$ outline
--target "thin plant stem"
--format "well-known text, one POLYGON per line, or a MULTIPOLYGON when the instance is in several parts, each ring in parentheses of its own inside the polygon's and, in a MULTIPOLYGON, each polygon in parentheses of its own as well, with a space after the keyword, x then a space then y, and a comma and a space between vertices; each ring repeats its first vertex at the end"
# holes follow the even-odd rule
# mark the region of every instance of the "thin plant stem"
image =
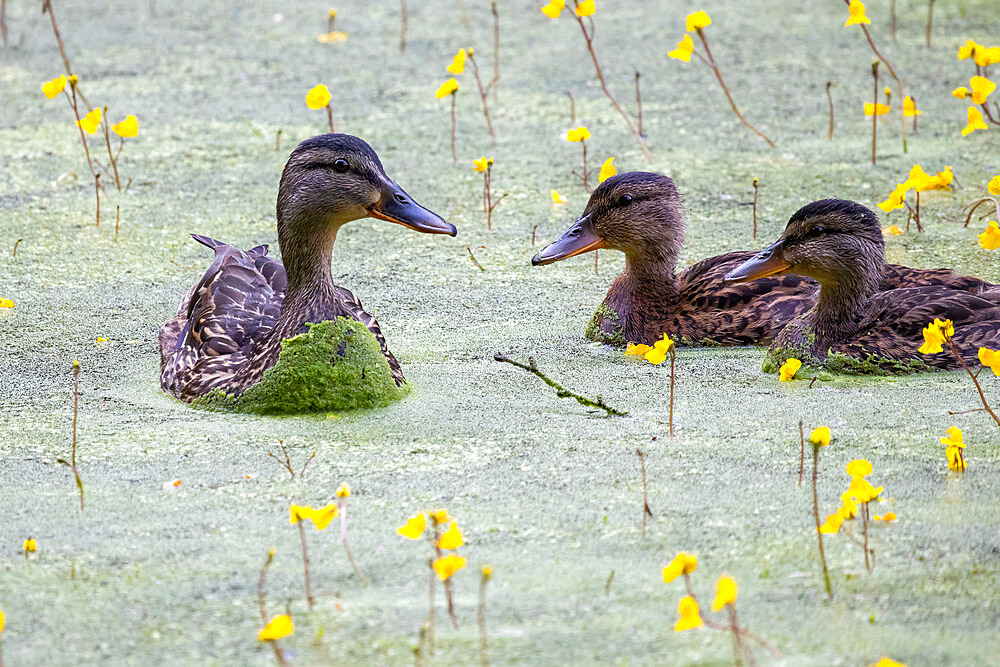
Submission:
POLYGON ((95 185, 96 207, 96 226, 99 226, 100 220, 100 174, 94 174, 95 185))
POLYGON ((986 196, 975 201, 970 205, 966 220, 964 224, 965 228, 969 226, 972 216, 975 211, 981 204, 991 201, 995 204, 997 219, 1000 221, 1000 199, 994 197, 986 196))
POLYGON ((566 91, 565 94, 569 97, 570 105, 570 113, 571 117, 570 124, 576 124, 575 113, 575 100, 572 92, 566 91))
POLYGON ((642 521, 642 538, 646 539, 647 517, 653 517, 648 501, 648 494, 647 475, 645 463, 645 455, 641 450, 637 448, 636 453, 640 460, 642 480, 643 496, 642 521))
MULTIPOLYGON (((6 20, 6 7, 7 3, 6 0, 0 0, 0 34, 2 34, 2 40, 5 49, 9 46, 8 31, 6 20)), ((0 659, 0 667, 2 667, 2 659, 0 659)))
POLYGON ((599 254, 599 250, 595 250, 594 253, 594 271, 595 275, 598 275, 598 266, 599 254))
POLYGON ((718 66, 712 55, 708 44, 702 29, 698 28, 697 33, 705 49, 708 65, 712 69, 730 104, 732 109, 744 126, 748 128, 768 143, 774 149, 775 145, 773 141, 749 122, 739 110, 733 99, 731 94, 722 77, 718 66))
POLYGON ((483 112, 486 122, 488 131, 495 143, 496 135, 491 120, 488 107, 487 96, 488 86, 484 88, 479 72, 477 63, 471 53, 468 57, 473 67, 474 77, 476 81, 479 94, 482 102, 483 112))
POLYGON ((829 125, 828 136, 829 140, 833 140, 834 130, 834 109, 831 90, 832 82, 828 81, 826 85, 826 93, 828 98, 829 118, 829 125))
POLYGON ((878 103, 879 92, 878 87, 878 69, 879 61, 877 60, 872 63, 872 72, 874 83, 874 91, 872 114, 872 157, 871 155, 872 165, 876 165, 876 143, 877 135, 878 103))
POLYGON ((802 485, 804 469, 804 434, 803 421, 799 419, 800 447, 800 465, 798 486, 802 485))
POLYGON ((401 14, 400 13, 401 18, 399 44, 399 52, 405 52, 408 23, 408 19, 407 0, 400 0, 401 14))
POLYGON ((742 658, 743 648, 738 629, 739 627, 736 620, 736 614, 735 609, 732 604, 726 604, 730 623, 729 628, 732 634, 734 654, 734 665, 742 665, 742 658))
POLYGON ((470 246, 466 246, 467 251, 470 259, 477 268, 481 271, 485 271, 485 268, 479 263, 472 250, 470 246))
POLYGON ((583 184, 585 189, 589 192, 591 191, 588 184, 587 156, 586 140, 580 142, 582 147, 583 170, 582 175, 583 184))
MULTIPOLYGON (((699 615, 704 625, 711 629, 737 632, 741 636, 755 642, 770 653, 775 659, 782 659, 782 653, 761 638, 744 627, 737 627, 734 631, 731 626, 718 623, 706 616, 699 604, 699 615)), ((685 582, 687 595, 697 602, 697 598, 694 592, 691 582, 689 574, 684 573, 685 582)))
POLYGON ((279 445, 284 457, 284 461, 281 460, 270 451, 267 452, 268 456, 272 458, 276 461, 289 472, 290 476, 294 479, 296 475, 291 465, 287 449, 284 445, 282 440, 279 440, 279 445))
POLYGON ((453 158, 453 162, 457 164, 457 157, 455 140, 456 138, 456 126, 457 122, 456 113, 456 101, 455 92, 450 95, 451 99, 451 151, 453 158))
POLYGON ((97 175, 90 156, 89 149, 82 127, 80 123, 81 118, 79 112, 77 98, 78 93, 76 83, 70 83, 71 92, 71 96, 67 95, 67 98, 73 111, 81 140, 85 151, 85 155, 88 163, 88 167, 92 175, 97 175))
POLYGON ((111 149, 110 139, 109 124, 107 120, 107 108, 105 105, 102 115, 102 126, 107 149, 113 172, 117 189, 120 193, 121 188, 116 158, 111 149))
POLYGON ((333 118, 332 109, 328 103, 325 107, 328 119, 329 128, 331 133, 335 133, 335 128, 333 118))
POLYGON ((890 0, 890 33, 892 41, 895 42, 897 33, 897 21, 896 4, 896 0, 890 0))
POLYGON ((815 524, 818 541, 819 552, 822 565, 825 587, 829 597, 832 599, 833 595, 825 555, 823 540, 823 535, 820 529, 821 525, 819 517, 817 484, 818 472, 819 445, 813 443, 813 471, 812 478, 813 504, 815 524))
MULTIPOLYGON (((23 238, 18 238, 15 242, 12 251, 12 257, 16 257, 16 254, 18 246, 23 240, 23 238)), ((533 234, 533 241, 532 245, 534 245, 534 231, 533 234)))
POLYGON ((479 638, 479 648, 480 662, 483 667, 489 667, 487 631, 486 620, 486 590, 490 575, 483 571, 480 582, 477 616, 477 622, 479 638))
POLYGON ((428 560, 429 570, 429 611, 427 625, 428 654, 433 656, 435 652, 434 643, 435 615, 435 592, 437 575, 433 567, 433 558, 428 560))
POLYGON ((929 50, 931 47, 931 39, 933 24, 933 13, 935 0, 929 0, 927 20, 925 33, 926 41, 926 46, 929 50))
POLYGON ((624 119, 630 131, 636 139, 642 152, 649 162, 652 162, 652 157, 641 135, 638 131, 629 115, 613 96, 608 88, 593 46, 593 22, 589 33, 582 17, 573 15, 579 25, 585 40, 588 51, 595 67, 596 74, 603 92, 608 98, 613 106, 624 119))
POLYGON ((493 35, 494 39, 493 50, 493 75, 490 81, 486 87, 487 90, 492 90, 495 104, 498 100, 498 86, 500 78, 500 61, 499 57, 500 43, 500 31, 499 14, 496 0, 491 0, 491 11, 493 19, 493 35))
MULTIPOLYGON (((273 560, 276 551, 272 549, 268 553, 267 557, 259 573, 257 594, 258 598, 258 607, 263 625, 266 627, 269 621, 266 611, 265 604, 265 582, 268 569, 273 560)), ((279 665, 284 666, 288 664, 284 656, 283 652, 278 645, 276 639, 269 642, 279 665)))
POLYGON ((549 386, 555 389, 559 398, 572 398, 582 405, 593 408, 604 410, 608 416, 627 416, 629 413, 619 411, 606 405, 598 394, 596 400, 587 398, 567 389, 547 376, 539 370, 533 358, 529 357, 527 365, 511 359, 496 351, 494 355, 494 360, 499 362, 508 363, 531 373, 539 378, 549 386))
POLYGON ((752 238, 756 240, 757 230, 757 208, 759 191, 758 186, 758 181, 757 177, 753 177, 753 183, 754 195, 752 209, 753 223, 752 238))
POLYGON ((671 368, 670 375, 670 386, 669 409, 669 434, 672 439, 674 435, 673 421, 674 407, 675 369, 675 356, 676 358, 675 346, 672 345, 670 349, 671 368))
POLYGON ((638 131, 640 135, 644 137, 643 125, 642 101, 640 83, 640 73, 637 69, 635 72, 635 78, 636 100, 638 112, 637 114, 638 118, 638 131))
POLYGON ((116 205, 116 211, 115 232, 116 237, 118 234, 120 218, 120 205, 116 205))
POLYGON ((973 374, 964 360, 959 353, 957 347, 952 339, 948 338, 946 342, 950 350, 957 360, 973 381, 983 404, 984 408, 1000 428, 1000 420, 988 404, 981 386, 976 375, 973 374))
POLYGON ((868 517, 868 503, 863 503, 861 508, 863 540, 863 547, 865 559, 865 563, 867 571, 871 572, 872 566, 869 555, 868 517))
POLYGON ((283 129, 279 128, 276 133, 275 138, 275 150, 276 152, 280 151, 280 139, 283 129))
POLYGON ((346 498, 338 497, 338 502, 340 518, 341 540, 351 566, 355 574, 363 583, 366 587, 370 587, 370 581, 355 561, 353 554, 348 544, 347 535, 346 498))
MULTIPOLYGON (((453 593, 451 585, 451 578, 443 579, 443 586, 445 594, 448 614, 454 628, 457 630, 459 626, 454 607, 453 593)), ((438 559, 443 557, 439 542, 440 537, 439 532, 439 526, 436 522, 434 526, 432 544, 438 559)), ((433 575, 437 573, 433 570, 433 559, 431 565, 433 575)))
POLYGON ((309 609, 313 610, 314 602, 311 587, 310 568, 310 564, 307 551, 306 534, 305 536, 304 520, 300 517, 297 523, 299 531, 303 557, 304 577, 305 592, 309 609))
POLYGON ((915 197, 916 201, 915 206, 915 220, 918 233, 923 231, 920 218, 920 191, 917 189, 915 197))

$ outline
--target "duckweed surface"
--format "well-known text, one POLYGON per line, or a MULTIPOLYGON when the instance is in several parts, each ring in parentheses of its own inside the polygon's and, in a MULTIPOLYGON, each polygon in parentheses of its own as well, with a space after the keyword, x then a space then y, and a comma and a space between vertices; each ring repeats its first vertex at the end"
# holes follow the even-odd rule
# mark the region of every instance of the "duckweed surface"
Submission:
MULTIPOLYGON (((575 20, 548 20, 528 0, 499 0, 502 76, 491 112, 498 139, 491 145, 470 74, 459 75, 457 164, 450 159, 450 105, 433 97, 457 48, 473 45, 484 78, 492 77, 490 4, 463 0, 410 3, 406 52, 398 52, 399 2, 340 0, 336 27, 348 41, 324 45, 328 4, 181 0, 158 3, 53 1, 69 57, 89 100, 117 121, 134 112, 140 133, 125 146, 119 166, 129 190, 109 192, 95 227, 93 187, 66 104, 39 91, 62 67, 48 20, 35 3, 7 2, 10 46, 0 51, 0 296, 16 303, 0 312, 0 602, 6 620, 1 649, 6 664, 274 664, 271 650, 258 642, 257 579, 269 548, 277 549, 266 583, 268 615, 292 609, 296 633, 281 644, 294 664, 410 664, 427 608, 427 544, 402 539, 394 530, 418 510, 445 507, 460 523, 469 565, 454 576, 458 631, 438 616, 436 664, 477 664, 476 611, 480 565, 493 565, 486 614, 492 664, 725 664, 733 658, 730 638, 711 630, 673 631, 682 584, 663 584, 660 570, 680 550, 698 554, 695 589, 706 607, 721 573, 736 578, 740 621, 781 651, 783 665, 867 665, 886 655, 913 665, 994 664, 1000 648, 996 593, 1000 583, 1000 429, 978 407, 979 398, 964 372, 780 382, 761 371, 764 348, 679 348, 676 361, 675 438, 667 436, 668 371, 585 339, 584 328, 624 260, 613 252, 579 258, 531 268, 530 257, 569 226, 587 202, 579 183, 580 147, 563 140, 568 128, 587 125, 593 165, 613 155, 618 170, 651 169, 671 174, 684 197, 690 225, 681 265, 725 251, 766 247, 803 203, 835 195, 875 206, 919 162, 930 173, 952 164, 961 188, 921 196, 923 232, 887 237, 888 261, 924 267, 945 266, 1000 282, 999 257, 975 244, 985 221, 963 227, 963 209, 1000 170, 1000 130, 961 135, 967 106, 949 94, 973 73, 955 52, 969 38, 993 44, 1000 31, 994 0, 936 2, 931 49, 924 44, 926 2, 900 0, 896 41, 889 36, 887 3, 867 2, 873 36, 924 111, 903 155, 896 115, 880 124, 878 165, 870 165, 871 54, 858 27, 847 29, 845 3, 713 0, 704 4, 597 2, 595 46, 611 90, 632 110, 634 70, 642 71, 644 125, 653 159, 648 163, 599 89, 575 20), (458 226, 458 238, 425 236, 373 219, 340 230, 332 273, 376 314, 414 390, 386 408, 309 417, 275 417, 196 410, 159 392, 157 331, 212 258, 186 234, 200 232, 245 247, 276 242, 274 204, 278 179, 291 145, 325 129, 325 113, 305 108, 304 93, 320 81, 330 86, 337 128, 363 136, 408 193, 458 226), (897 522, 872 528, 876 568, 867 574, 860 549, 842 534, 825 540, 835 598, 822 591, 808 484, 799 488, 799 420, 833 429, 819 475, 820 514, 833 512, 849 480, 843 469, 851 459, 868 458, 897 522), (287 523, 289 503, 325 506, 341 483, 350 483, 348 534, 353 553, 373 585, 366 588, 352 575, 335 527, 308 534, 316 608, 306 611, 298 530, 287 523), (738 123, 706 67, 665 58, 683 33, 685 13, 701 8, 713 18, 705 34, 742 111, 777 142, 772 150, 738 123), (629 418, 604 419, 557 397, 533 376, 492 360, 496 350, 537 365, 569 388, 629 412, 629 418), (70 455, 73 359, 81 361, 77 459, 87 498, 81 513, 71 472, 55 460, 70 455), (493 187, 507 193, 487 230, 473 157, 494 156, 493 187), (940 439, 952 425, 963 428, 968 471, 949 475, 940 439), (641 473, 636 448, 645 452, 652 516, 642 539, 641 473), (758 237, 751 238, 752 178, 759 178, 758 237), (835 139, 828 140, 826 82, 833 81, 835 139), (287 447, 296 479, 267 455, 287 447), (20 546, 30 534, 39 551, 26 560, 20 546), (569 197, 567 206, 550 205, 552 187, 569 197)), ((1000 379, 979 375, 989 399, 1000 403, 1000 379)), ((901 211, 882 219, 905 228, 901 211)))

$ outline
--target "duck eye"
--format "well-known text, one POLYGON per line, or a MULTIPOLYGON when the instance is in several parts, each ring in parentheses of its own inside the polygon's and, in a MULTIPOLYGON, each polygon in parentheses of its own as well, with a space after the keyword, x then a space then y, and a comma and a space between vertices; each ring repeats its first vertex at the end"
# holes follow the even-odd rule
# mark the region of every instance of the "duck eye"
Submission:
POLYGON ((617 202, 619 206, 626 206, 630 204, 633 200, 632 196, 628 194, 624 194, 620 196, 617 202))
POLYGON ((818 225, 814 225, 808 230, 807 236, 811 237, 815 237, 823 233, 824 231, 823 227, 818 225))
POLYGON ((338 158, 340 159, 335 160, 333 164, 334 170, 339 173, 344 173, 349 170, 350 166, 347 160, 342 158, 338 158))

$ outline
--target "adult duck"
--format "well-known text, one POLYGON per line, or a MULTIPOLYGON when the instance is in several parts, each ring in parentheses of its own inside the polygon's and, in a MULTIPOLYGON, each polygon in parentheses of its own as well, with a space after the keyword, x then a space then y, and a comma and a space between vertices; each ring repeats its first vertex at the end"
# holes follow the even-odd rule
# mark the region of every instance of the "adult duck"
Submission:
POLYGON ((207 237, 192 235, 196 240, 214 250, 215 258, 201 279, 182 300, 176 316, 161 327, 159 334, 161 358, 161 388, 181 399, 190 400, 217 389, 236 396, 260 380, 264 372, 276 362, 283 340, 307 331, 306 323, 316 323, 344 316, 364 323, 377 338, 398 386, 405 380, 399 363, 390 352, 378 323, 352 292, 333 283, 330 266, 332 250, 339 229, 349 221, 371 217, 399 224, 420 232, 456 236, 456 228, 416 202, 386 174, 376 152, 362 139, 345 134, 325 134, 303 141, 290 155, 281 177, 277 200, 277 229, 282 261, 267 257, 267 245, 245 251, 207 237))
POLYGON ((815 305, 785 326, 771 346, 772 354, 795 357, 822 363, 835 353, 859 363, 836 364, 848 370, 878 372, 960 368, 960 363, 950 353, 923 354, 917 350, 924 341, 923 330, 936 319, 953 321, 953 339, 965 363, 975 364, 979 347, 1000 348, 1000 287, 970 276, 956 276, 951 283, 884 289, 884 277, 888 269, 884 256, 884 240, 877 216, 864 206, 850 201, 831 199, 810 203, 793 215, 779 240, 726 275, 729 281, 748 281, 793 273, 812 278, 821 285, 815 305))
MULTIPOLYGON (((625 268, 612 284, 586 329, 588 339, 624 347, 627 342, 651 344, 665 334, 690 344, 741 345, 770 343, 788 322, 810 309, 816 301, 818 283, 810 278, 790 274, 774 275, 747 283, 733 284, 726 281, 725 275, 755 255, 756 251, 738 251, 703 259, 679 273, 675 269, 683 244, 686 225, 682 204, 672 179, 663 175, 647 172, 629 172, 610 177, 593 192, 580 218, 557 240, 545 247, 532 260, 533 265, 545 265, 603 247, 625 253, 625 268)), ((892 265, 885 270, 884 286, 959 283, 965 280, 946 269, 924 270, 892 265)))

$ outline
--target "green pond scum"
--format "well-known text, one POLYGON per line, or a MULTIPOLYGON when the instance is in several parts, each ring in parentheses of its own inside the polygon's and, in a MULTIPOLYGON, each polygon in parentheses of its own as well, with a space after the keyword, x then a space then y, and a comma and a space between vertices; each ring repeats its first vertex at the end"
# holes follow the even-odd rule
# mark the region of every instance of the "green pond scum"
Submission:
MULTIPOLYGON (((553 21, 539 12, 543 0, 498 0, 501 79, 488 100, 497 143, 488 134, 473 74, 444 71, 459 48, 473 47, 484 85, 492 78, 493 20, 489 1, 408 2, 407 47, 401 53, 399 0, 338 0, 334 3, 245 0, 52 0, 69 61, 89 101, 115 123, 134 113, 139 127, 118 160, 123 193, 109 184, 96 227, 94 189, 70 110, 39 88, 65 70, 41 2, 7 1, 8 46, 0 46, 0 297, 16 304, 0 310, 0 646, 5 665, 275 665, 272 648, 259 641, 258 580, 270 549, 276 549, 264 586, 266 615, 291 613, 296 631, 279 644, 293 665, 410 665, 428 615, 428 546, 395 532, 415 513, 443 508, 459 522, 468 563, 451 578, 459 628, 451 627, 438 585, 434 656, 421 664, 480 665, 477 613, 481 565, 493 566, 484 609, 491 665, 731 665, 733 641, 720 631, 674 631, 683 582, 663 583, 662 570, 680 550, 698 557, 693 583, 704 611, 723 573, 737 581, 739 622, 781 652, 781 660, 757 649, 760 664, 865 667, 885 655, 910 665, 995 665, 1000 651, 996 592, 1000 586, 1000 436, 965 372, 859 375, 801 370, 791 383, 761 371, 767 348, 678 347, 675 366, 674 439, 667 436, 670 371, 586 338, 587 324, 625 262, 621 253, 602 251, 597 272, 590 254, 535 268, 530 258, 582 214, 588 197, 579 180, 580 146, 565 141, 567 129, 589 127, 588 165, 667 173, 682 194, 688 227, 678 271, 710 255, 767 247, 801 205, 832 196, 874 207, 916 163, 932 174, 951 164, 959 186, 920 194, 923 231, 885 237, 888 262, 928 268, 945 266, 1000 283, 1000 255, 977 245, 985 220, 964 227, 965 209, 1000 171, 1000 126, 962 136, 968 103, 950 95, 974 73, 955 53, 969 39, 995 44, 1000 28, 995 0, 937 1, 930 48, 926 47, 926 0, 899 0, 893 41, 887 0, 867 0, 871 34, 923 112, 903 154, 894 80, 891 114, 878 121, 878 165, 871 166, 872 51, 841 0, 801 3, 773 0, 596 2, 594 46, 609 89, 635 118, 635 72, 640 70, 649 162, 601 90, 571 6, 553 21), (275 198, 282 167, 295 144, 328 128, 326 111, 307 109, 304 95, 320 82, 328 86, 336 129, 365 138, 402 189, 458 227, 458 237, 433 237, 371 218, 346 224, 338 233, 330 273, 374 314, 412 389, 398 401, 365 333, 344 322, 324 323, 293 343, 255 399, 270 412, 324 401, 385 404, 377 408, 284 415, 193 408, 160 391, 157 332, 212 259, 188 234, 201 233, 247 249, 266 242, 276 257, 275 198), (888 495, 874 512, 899 518, 870 525, 876 565, 870 573, 849 538, 825 542, 834 599, 828 601, 819 564, 810 483, 798 487, 800 422, 831 427, 817 479, 820 520, 839 506, 849 461, 867 458, 888 495), (315 610, 306 609, 300 536, 289 520, 290 504, 324 507, 349 483, 349 548, 372 586, 355 577, 341 545, 338 521, 307 536, 315 610), (684 33, 685 14, 702 9, 713 18, 705 33, 740 112, 777 144, 774 149, 739 123, 708 67, 666 58, 684 33), (565 386, 630 414, 601 419, 522 370, 492 360, 496 352, 536 364, 565 386), (56 461, 72 455, 73 359, 80 360, 77 466, 86 491, 82 513, 72 471, 56 461), (493 157, 491 183, 505 197, 487 229, 476 157, 493 157), (941 439, 953 425, 964 431, 966 472, 949 472, 941 439), (456 154, 450 151, 451 103, 433 94, 452 75, 458 80, 456 154), (316 380, 373 368, 381 387, 316 380), (325 43, 331 3, 346 41, 325 43), (348 330, 355 360, 328 361, 348 330), (650 511, 643 540, 643 478, 637 450, 643 451, 650 511), (834 139, 828 139, 827 81, 835 108, 834 139), (752 237, 753 178, 758 178, 757 238, 752 237), (296 478, 277 460, 282 442, 296 478), (30 535, 38 549, 25 559, 22 544, 30 535), (569 200, 553 206, 551 188, 569 200)), ((987 371, 978 377, 992 406, 1000 402, 1000 380, 987 371)), ((905 212, 878 213, 883 225, 905 226, 905 212)), ((101 133, 88 135, 93 155, 106 151, 101 133)))

